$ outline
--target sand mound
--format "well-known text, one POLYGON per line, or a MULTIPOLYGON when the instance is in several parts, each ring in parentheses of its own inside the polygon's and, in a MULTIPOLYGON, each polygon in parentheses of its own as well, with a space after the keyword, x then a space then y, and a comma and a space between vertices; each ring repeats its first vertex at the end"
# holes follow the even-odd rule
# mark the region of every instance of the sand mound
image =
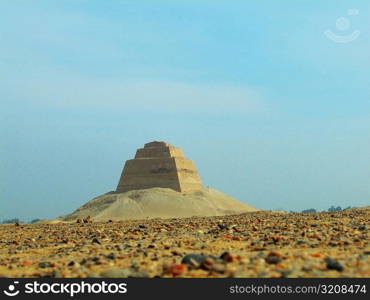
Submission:
POLYGON ((165 218, 201 216, 215 216, 244 213, 259 210, 228 196, 214 189, 209 188, 205 188, 195 191, 183 193, 177 192, 171 189, 163 188, 150 188, 152 189, 135 190, 122 193, 108 193, 93 199, 72 213, 59 219, 65 221, 70 221, 90 216, 96 221, 137 219, 154 218, 158 217, 165 218))

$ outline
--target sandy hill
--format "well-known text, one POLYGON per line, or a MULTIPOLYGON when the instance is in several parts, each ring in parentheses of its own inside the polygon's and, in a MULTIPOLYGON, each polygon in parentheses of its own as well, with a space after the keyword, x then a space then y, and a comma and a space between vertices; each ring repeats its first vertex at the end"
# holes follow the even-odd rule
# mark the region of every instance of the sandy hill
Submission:
POLYGON ((200 216, 217 216, 242 213, 247 212, 258 211, 258 209, 243 203, 220 192, 214 189, 208 188, 203 188, 197 191, 179 192, 166 188, 149 188, 151 189, 134 190, 121 193, 115 193, 111 192, 95 198, 85 204, 72 213, 58 219, 65 221, 71 221, 90 216, 96 221, 137 219, 154 218, 158 217, 165 218, 200 216))

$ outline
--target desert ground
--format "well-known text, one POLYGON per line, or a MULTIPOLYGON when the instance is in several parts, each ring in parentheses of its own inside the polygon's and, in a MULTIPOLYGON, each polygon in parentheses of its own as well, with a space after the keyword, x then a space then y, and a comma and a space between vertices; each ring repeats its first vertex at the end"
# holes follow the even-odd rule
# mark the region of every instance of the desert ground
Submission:
POLYGON ((370 209, 358 209, 339 212, 323 213, 297 213, 253 212, 229 216, 115 221, 85 223, 27 224, 9 224, 0 226, 0 277, 192 277, 370 277, 370 245, 369 241, 370 209))

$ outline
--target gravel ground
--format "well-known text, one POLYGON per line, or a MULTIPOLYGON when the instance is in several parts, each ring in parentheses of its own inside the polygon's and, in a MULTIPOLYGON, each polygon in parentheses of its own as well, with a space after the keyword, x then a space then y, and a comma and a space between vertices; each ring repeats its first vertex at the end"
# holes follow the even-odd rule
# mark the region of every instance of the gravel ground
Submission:
POLYGON ((268 212, 257 212, 231 216, 141 220, 133 221, 54 224, 14 224, 0 225, 0 277, 370 277, 370 209, 328 213, 291 214, 268 212))

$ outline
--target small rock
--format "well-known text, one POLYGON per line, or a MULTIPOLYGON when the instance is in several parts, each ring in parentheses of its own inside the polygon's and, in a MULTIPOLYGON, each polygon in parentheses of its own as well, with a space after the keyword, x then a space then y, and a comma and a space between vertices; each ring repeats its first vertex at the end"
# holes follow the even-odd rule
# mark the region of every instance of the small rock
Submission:
POLYGON ((120 245, 115 245, 115 249, 118 251, 122 251, 126 248, 124 246, 120 245))
POLYGON ((229 252, 225 252, 223 253, 222 253, 220 257, 223 261, 227 262, 231 262, 233 261, 233 257, 229 252))
POLYGON ((28 260, 26 260, 22 262, 23 267, 24 266, 28 266, 32 265, 32 262, 28 260))
POLYGON ((327 269, 334 270, 336 270, 340 272, 344 270, 344 267, 335 259, 328 257, 326 258, 325 259, 327 269))
POLYGON ((360 225, 358 228, 358 230, 362 231, 366 230, 367 226, 366 228, 366 225, 360 225))
POLYGON ((114 253, 111 253, 105 257, 109 258, 108 259, 114 260, 116 257, 114 253))
POLYGON ((222 230, 228 229, 228 227, 222 224, 218 224, 219 229, 222 230))
POLYGON ((97 238, 93 238, 92 241, 92 243, 101 244, 101 241, 97 238))
POLYGON ((48 262, 40 262, 38 266, 41 268, 47 268, 52 266, 52 263, 48 262))
POLYGON ((185 264, 172 264, 169 268, 169 272, 174 276, 178 276, 184 274, 187 270, 187 265, 185 264))
POLYGON ((181 251, 177 250, 178 249, 173 249, 171 252, 171 254, 176 255, 181 255, 182 254, 181 251))
POLYGON ((276 264, 282 261, 282 257, 280 253, 276 252, 270 252, 265 259, 265 261, 269 264, 276 264))

